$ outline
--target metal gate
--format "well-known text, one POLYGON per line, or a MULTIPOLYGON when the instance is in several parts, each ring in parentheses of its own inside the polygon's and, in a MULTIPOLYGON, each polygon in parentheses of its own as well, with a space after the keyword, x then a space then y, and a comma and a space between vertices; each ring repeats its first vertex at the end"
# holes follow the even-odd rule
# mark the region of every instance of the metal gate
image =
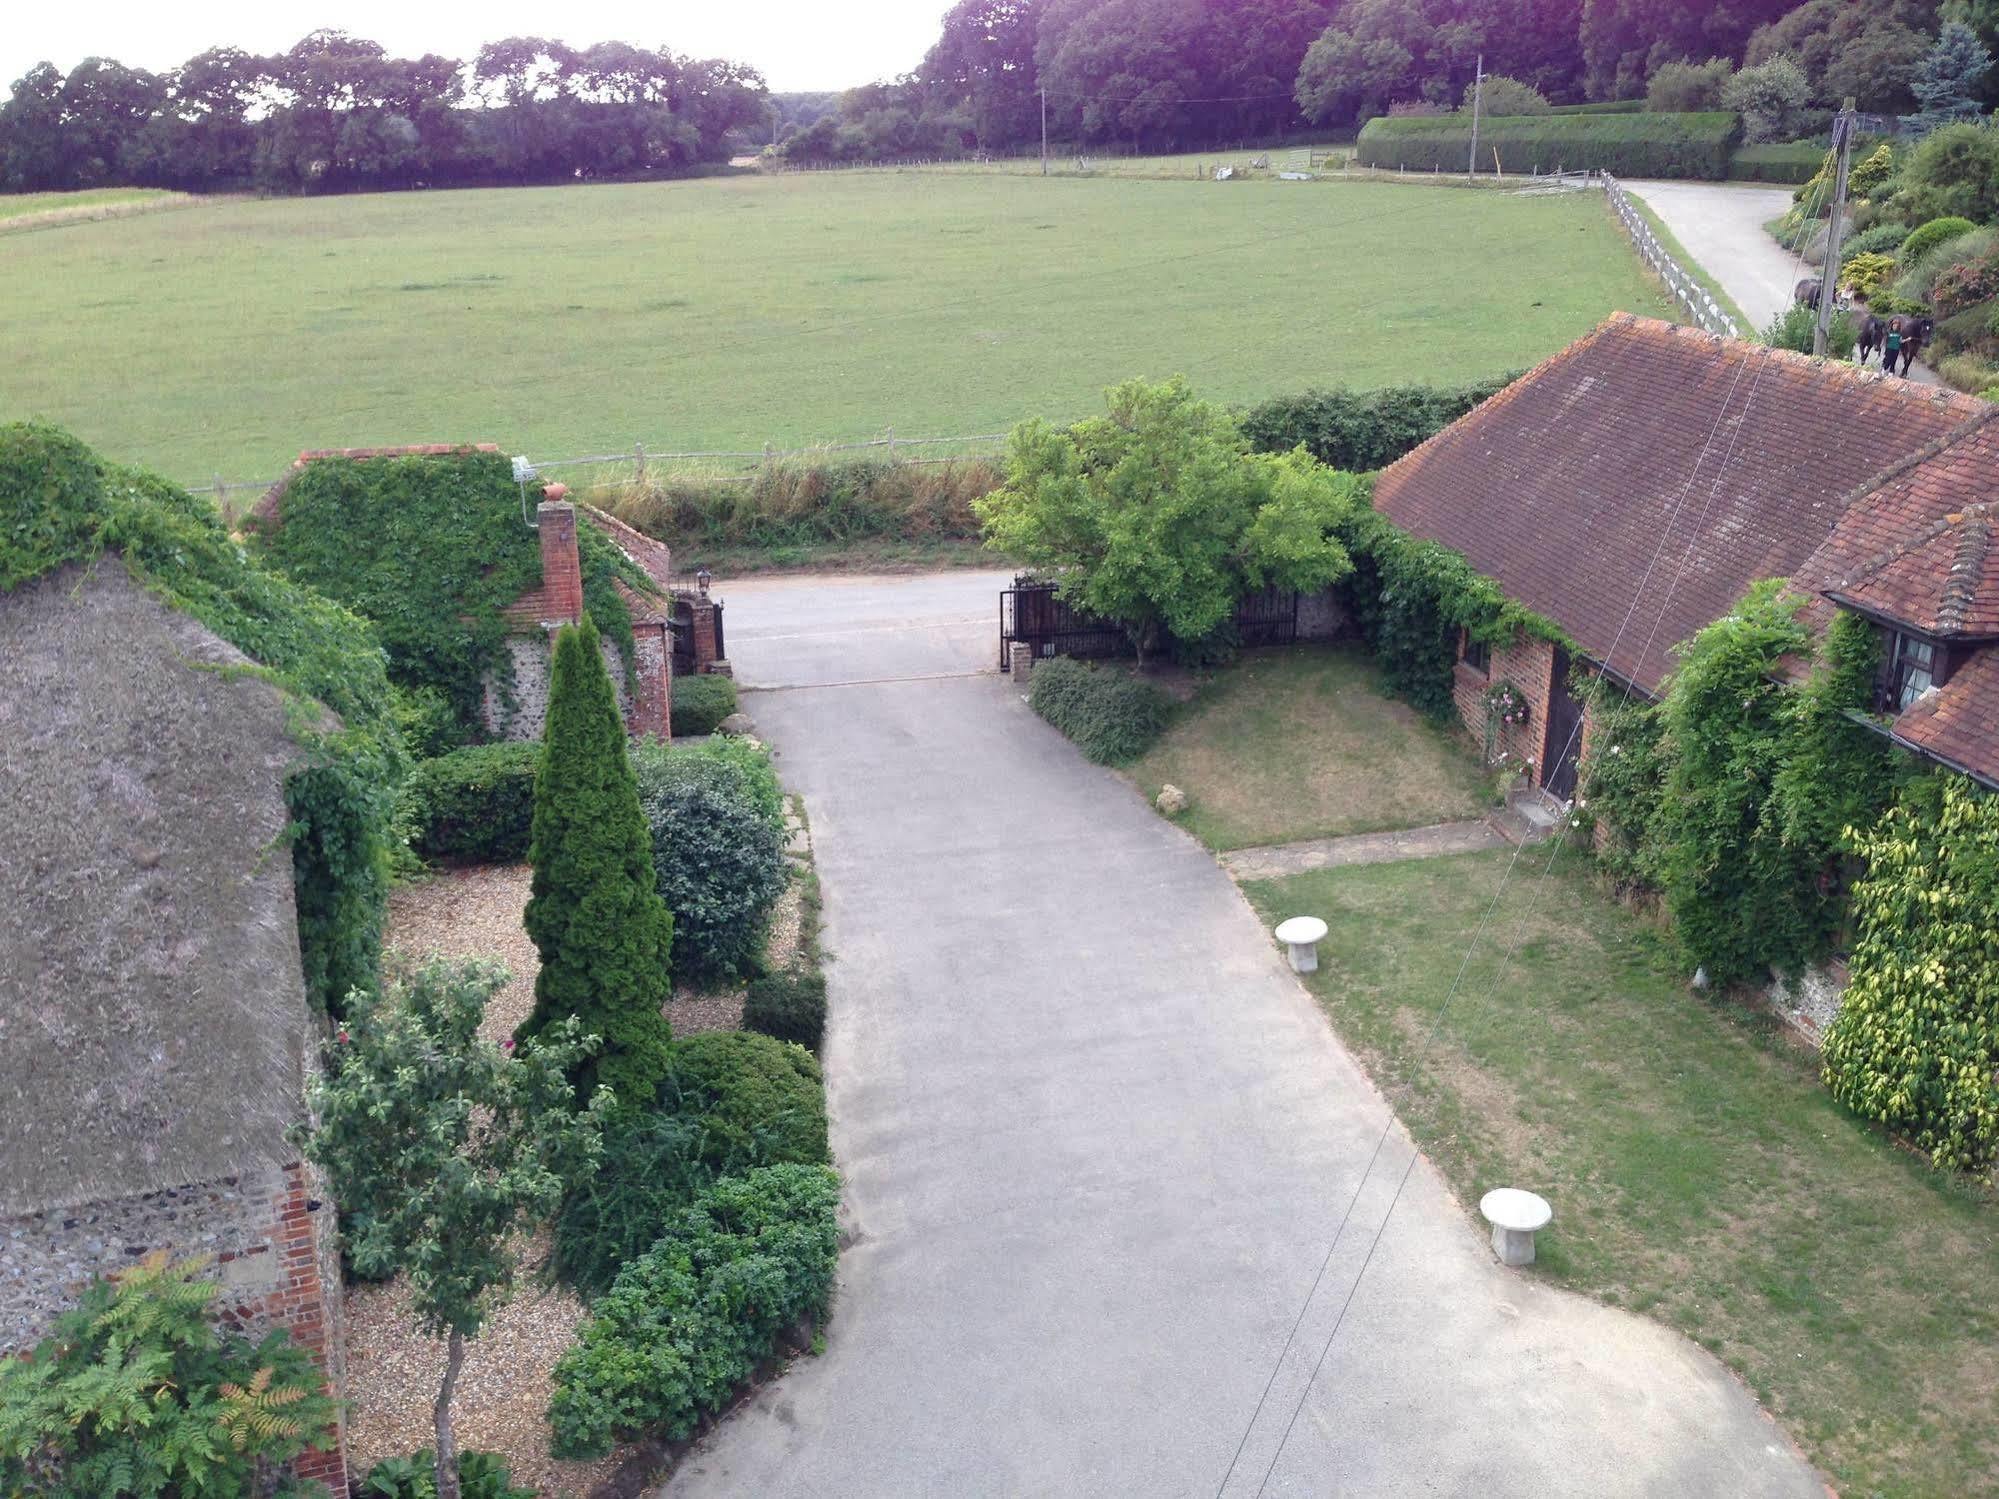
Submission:
MULTIPOLYGON (((1035 657, 1058 655, 1097 658, 1132 655, 1136 652, 1126 630, 1069 605, 1058 595, 1056 583, 1020 574, 1012 587, 1001 591, 999 661, 1003 670, 1010 664, 1013 647, 1024 647, 1035 657)), ((1296 591, 1267 588, 1244 597, 1232 618, 1241 646, 1285 645, 1296 641, 1300 595, 1296 591)))

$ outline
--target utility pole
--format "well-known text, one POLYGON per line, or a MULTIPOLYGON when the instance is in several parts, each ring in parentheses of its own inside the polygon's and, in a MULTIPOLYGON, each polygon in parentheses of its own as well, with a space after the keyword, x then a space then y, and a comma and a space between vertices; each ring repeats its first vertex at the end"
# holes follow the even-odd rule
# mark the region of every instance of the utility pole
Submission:
POLYGON ((1478 140, 1482 101, 1483 63, 1482 53, 1478 55, 1474 87, 1472 133, 1468 169, 1468 177, 1475 177, 1478 164, 1478 140))
POLYGON ((1830 215, 1826 256, 1822 274, 1813 341, 1813 354, 1822 357, 1826 351, 1839 270, 1844 208, 1847 189, 1854 121, 1855 99, 1849 95, 1833 124, 1833 145, 1837 154, 1836 180, 1830 215))
POLYGON ((1046 113, 1046 88, 1039 90, 1041 137, 1041 175, 1046 176, 1048 172, 1047 122, 1046 113))

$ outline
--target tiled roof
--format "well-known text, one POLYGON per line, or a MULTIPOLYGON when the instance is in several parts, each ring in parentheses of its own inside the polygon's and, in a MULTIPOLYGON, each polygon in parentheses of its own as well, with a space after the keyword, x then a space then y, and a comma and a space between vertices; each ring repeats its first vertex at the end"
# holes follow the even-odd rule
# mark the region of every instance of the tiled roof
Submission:
POLYGON ((1885 476, 1882 483, 1850 500, 1836 527, 1794 580, 1798 587, 1823 593, 1836 600, 1936 637, 1999 636, 1999 548, 1993 534, 1999 509, 1999 408, 1990 405, 1940 443, 1933 444, 1885 476))
POLYGON ((1892 730, 1898 740, 1975 775, 1989 784, 1999 785, 1999 649, 1988 648, 1978 652, 1952 675, 1947 684, 1926 693, 1897 719, 1892 730))
POLYGON ((1727 612, 1756 579, 1794 576, 1825 542, 1855 489, 1989 410, 1980 401, 1834 361, 1824 361, 1622 313, 1524 376, 1383 472, 1374 491, 1377 510, 1406 530, 1453 548, 1519 602, 1553 620, 1590 656, 1647 691, 1655 691, 1672 666, 1672 648, 1727 612))

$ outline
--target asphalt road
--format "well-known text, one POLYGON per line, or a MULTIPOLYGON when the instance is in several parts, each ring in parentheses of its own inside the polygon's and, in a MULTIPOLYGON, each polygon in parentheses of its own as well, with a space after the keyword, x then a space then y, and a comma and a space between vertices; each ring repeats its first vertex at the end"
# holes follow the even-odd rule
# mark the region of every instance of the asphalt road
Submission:
POLYGON ((1790 189, 1682 181, 1637 180, 1622 184, 1655 211, 1689 254, 1720 283, 1754 325, 1743 334, 1752 337, 1791 304, 1797 281, 1813 272, 1780 247, 1762 226, 1787 211, 1792 202, 1790 189))
POLYGON ((808 806, 825 894, 831 1014, 825 1057, 848 1240, 824 1356, 799 1359, 690 1451, 662 1492, 687 1496, 1139 1495, 1799 1496, 1822 1496, 1822 1485, 1738 1384, 1707 1355, 1662 1328, 1505 1271, 1429 1165, 1418 1160, 1370 1263, 1363 1263, 1412 1147, 1394 1128, 1316 1289, 1313 1283, 1383 1128, 1386 1110, 1213 858, 1033 716, 993 667, 999 574, 753 581, 726 587, 729 652, 746 687, 745 705, 808 806))

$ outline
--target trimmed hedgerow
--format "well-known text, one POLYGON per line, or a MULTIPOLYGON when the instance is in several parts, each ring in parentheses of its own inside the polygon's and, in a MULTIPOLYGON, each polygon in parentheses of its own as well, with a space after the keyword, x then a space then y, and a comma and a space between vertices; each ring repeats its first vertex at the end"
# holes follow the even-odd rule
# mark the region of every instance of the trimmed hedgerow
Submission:
POLYGON ((339 1014, 350 991, 376 988, 396 797, 406 767, 379 644, 367 624, 333 602, 246 562, 210 508, 154 474, 107 465, 78 440, 52 425, 16 424, 0 427, 0 592, 9 591, 70 563, 88 563, 111 551, 169 606, 193 618, 251 658, 254 671, 300 704, 291 729, 307 755, 284 785, 293 825, 293 875, 302 968, 309 996, 329 1013, 339 1014), (340 716, 329 725, 319 703, 340 716))
POLYGON ((827 1004, 825 979, 821 973, 806 971, 787 971, 767 975, 751 982, 745 997, 743 1024, 746 1029, 806 1047, 816 1053, 822 1044, 827 1004))
POLYGON ((1388 466, 1508 384, 1516 376, 1502 375, 1486 381, 1458 387, 1418 385, 1359 391, 1340 388, 1272 398, 1250 407, 1241 418, 1242 431, 1256 450, 1286 453, 1301 445, 1319 462, 1350 473, 1362 473, 1388 466))
POLYGON ((403 790, 404 823, 411 829, 411 846, 424 858, 469 863, 515 863, 527 859, 532 830, 535 775, 542 747, 530 741, 465 747, 415 765, 403 790))
MULTIPOLYGON (((1727 111, 1678 114, 1647 113, 1494 117, 1479 122, 1480 169, 1489 171, 1495 151, 1505 172, 1596 169, 1632 177, 1725 179, 1741 132, 1740 117, 1727 111)), ((1472 121, 1468 114, 1436 117, 1383 117, 1370 120, 1358 135, 1357 160, 1366 167, 1464 172, 1470 155, 1472 121)))
POLYGON ((1826 154, 1824 147, 1816 143, 1766 144, 1738 148, 1730 156, 1727 175, 1729 180, 1765 182, 1788 185, 1806 184, 1814 179, 1826 154))
POLYGON ((534 870, 523 923, 540 956, 533 1010, 515 1033, 523 1041, 575 1016, 583 1034, 600 1037, 603 1048, 575 1066, 570 1076, 580 1102, 605 1083, 628 1105, 649 1101, 668 1067, 670 1031, 661 1009, 671 994, 669 959, 675 920, 657 892, 649 830, 640 807, 623 724, 593 625, 589 616, 557 632, 541 756, 538 764, 529 858, 534 870))
POLYGON ((826 1113, 820 1064, 805 1048, 754 1032, 714 1031, 683 1038, 673 1044, 667 1077, 660 1089, 660 1107, 672 1116, 698 1120, 704 1132, 699 1155, 717 1174, 738 1168, 744 1160, 823 1162, 828 1158, 826 1113))
POLYGON ((831 1296, 837 1256, 838 1177, 825 1166, 780 1165, 717 1181, 670 1223, 655 1245, 621 1271, 555 1369, 555 1392, 548 1411, 556 1457, 571 1459, 602 1457, 618 1442, 650 1434, 678 1441, 692 1435, 703 1416, 718 1411, 773 1353, 787 1328, 824 1312, 831 1296))
MULTIPOLYGON (((394 679, 407 687, 432 687, 446 696, 466 737, 481 735, 483 692, 488 676, 504 691, 513 684, 503 609, 542 580, 538 534, 523 521, 523 501, 506 456, 469 450, 447 455, 316 459, 295 474, 283 494, 278 521, 251 533, 265 558, 285 573, 346 605, 376 625, 394 679)), ((657 586, 612 543, 579 516, 577 538, 586 609, 631 667, 632 637, 629 608, 615 585, 620 581, 641 594, 657 594, 657 586)))
POLYGON ((633 753, 641 807, 650 833, 657 889, 674 915, 673 964, 682 977, 710 980, 754 970, 769 914, 786 885, 781 807, 774 818, 765 802, 768 761, 758 765, 754 752, 702 753, 702 747, 674 748, 641 745, 633 753))
POLYGON ((1029 701, 1034 711, 1076 743, 1087 759, 1099 764, 1127 764, 1145 753, 1164 730, 1169 712, 1168 698, 1157 688, 1120 669, 1097 667, 1064 656, 1038 662, 1031 675, 1029 701))
POLYGON ((675 737, 711 735, 720 723, 737 710, 737 691, 732 678, 713 674, 701 674, 674 678, 671 691, 671 730, 675 737))

